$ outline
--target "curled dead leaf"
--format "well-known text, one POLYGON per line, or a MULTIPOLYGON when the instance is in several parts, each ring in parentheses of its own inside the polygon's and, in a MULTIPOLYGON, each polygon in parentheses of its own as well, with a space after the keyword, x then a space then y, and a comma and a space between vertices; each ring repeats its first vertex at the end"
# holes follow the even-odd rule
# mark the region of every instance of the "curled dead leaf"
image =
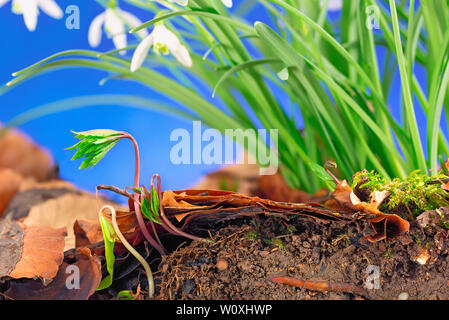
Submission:
POLYGON ((100 222, 99 224, 98 219, 77 219, 74 224, 75 244, 76 248, 87 246, 103 241, 103 237, 100 222))
POLYGON ((51 283, 46 286, 39 280, 26 279, 10 281, 10 286, 4 295, 9 298, 16 300, 87 300, 90 296, 94 294, 100 283, 102 277, 100 260, 91 254, 90 250, 83 248, 77 252, 67 255, 63 262, 59 268, 57 274, 51 283))
POLYGON ((378 207, 388 195, 388 193, 375 191, 370 195, 371 202, 369 203, 360 200, 347 183, 346 181, 342 181, 336 188, 333 194, 334 198, 341 206, 362 214, 366 216, 367 219, 373 228, 374 234, 364 237, 369 241, 373 242, 383 240, 387 241, 396 239, 402 235, 409 231, 410 226, 409 222, 394 214, 385 214, 379 211, 378 207))
POLYGON ((403 235, 409 231, 410 226, 409 222, 394 214, 387 214, 379 213, 373 218, 368 220, 376 233, 365 237, 368 241, 373 242, 384 240, 386 241, 395 240, 403 235))

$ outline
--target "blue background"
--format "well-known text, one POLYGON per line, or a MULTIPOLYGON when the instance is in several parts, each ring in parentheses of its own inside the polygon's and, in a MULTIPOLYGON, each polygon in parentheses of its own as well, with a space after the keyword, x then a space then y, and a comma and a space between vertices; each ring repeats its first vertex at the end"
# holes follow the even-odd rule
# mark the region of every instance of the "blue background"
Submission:
MULTIPOLYGON (((174 143, 169 141, 170 133, 177 128, 184 128, 191 131, 192 122, 157 112, 112 106, 100 106, 74 110, 43 117, 28 123, 20 127, 38 143, 48 149, 53 155, 60 168, 62 178, 66 179, 85 189, 93 191, 97 184, 108 184, 122 187, 132 185, 134 165, 132 146, 127 140, 118 144, 96 167, 79 172, 80 161, 69 161, 74 152, 62 150, 76 142, 70 130, 79 131, 97 128, 108 128, 130 132, 138 140, 141 151, 142 168, 141 173, 142 183, 148 184, 153 173, 160 173, 164 188, 173 189, 185 188, 193 185, 200 180, 203 175, 217 169, 217 165, 173 165, 170 161, 170 150, 174 143)), ((30 32, 26 29, 22 16, 13 14, 9 2, 0 9, 0 25, 2 37, 0 44, 0 83, 5 83, 12 79, 11 74, 39 60, 57 52, 70 49, 91 49, 87 40, 89 26, 94 17, 102 12, 103 8, 94 1, 82 1, 77 4, 80 8, 81 20, 80 30, 68 30, 65 26, 65 17, 58 21, 41 12, 36 31, 30 32)), ((168 100, 153 91, 134 82, 116 80, 107 82, 103 87, 98 82, 107 75, 105 72, 84 69, 67 69, 43 75, 29 81, 0 96, 0 121, 5 122, 21 112, 40 105, 66 98, 96 94, 132 94, 153 99, 168 100)), ((103 35, 101 45, 95 50, 104 51, 114 49, 112 41, 103 35)), ((145 21, 152 18, 148 13, 122 4, 122 9, 129 9, 145 21)), ((63 12, 67 6, 74 4, 73 0, 57 0, 63 12)))
MULTIPOLYGON (((73 152, 63 150, 76 142, 69 130, 79 131, 97 128, 109 128, 129 132, 135 136, 139 143, 141 149, 142 169, 141 173, 142 183, 148 184, 152 173, 159 173, 163 179, 163 188, 172 189, 186 188, 195 184, 207 173, 217 169, 217 165, 174 165, 169 161, 170 150, 174 143, 169 141, 170 132, 177 128, 184 128, 191 131, 192 122, 155 112, 112 106, 100 106, 74 110, 44 117, 21 126, 35 141, 49 150, 53 155, 60 168, 62 178, 66 179, 85 189, 93 191, 97 184, 108 184, 124 187, 132 184, 134 166, 132 149, 129 143, 119 143, 104 160, 95 167, 86 171, 78 172, 79 161, 74 162, 70 161, 73 152)), ((58 21, 41 12, 36 32, 30 32, 26 29, 22 16, 12 14, 10 2, 0 9, 0 31, 2 38, 0 45, 0 83, 5 83, 11 80, 11 74, 39 60, 62 50, 77 49, 90 49, 87 39, 89 26, 94 17, 105 10, 94 1, 83 1, 75 3, 80 7, 81 25, 79 30, 68 30, 65 26, 65 17, 58 21)), ((99 86, 99 81, 107 75, 103 72, 86 69, 65 69, 32 79, 0 97, 0 121, 5 122, 21 112, 43 104, 71 97, 98 94, 133 94, 154 99, 167 100, 156 92, 133 82, 116 80, 109 81, 103 86, 99 86)), ((400 102, 399 76, 396 76, 389 103, 393 106, 393 113, 397 118, 400 102)), ((261 11, 256 9, 246 18, 251 24, 259 19, 269 24, 269 19, 261 11)), ((135 13, 144 21, 152 18, 149 13, 121 4, 121 8, 135 13)), ((95 50, 102 51, 113 49, 112 41, 103 35, 101 46, 95 50)), ((423 142, 425 144, 425 117, 419 110, 418 114, 423 142)), ((74 0, 57 0, 63 12, 67 6, 74 4, 74 0)), ((420 80, 426 79, 423 71, 418 69, 417 74, 420 80)), ((234 1, 234 10, 238 9, 238 1, 234 1)))

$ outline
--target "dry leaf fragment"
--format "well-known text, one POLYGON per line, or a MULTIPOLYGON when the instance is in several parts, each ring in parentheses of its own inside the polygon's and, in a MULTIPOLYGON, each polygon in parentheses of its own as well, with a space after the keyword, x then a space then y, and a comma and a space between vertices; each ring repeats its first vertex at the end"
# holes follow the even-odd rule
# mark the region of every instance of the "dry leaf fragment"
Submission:
POLYGON ((383 240, 393 240, 408 232, 410 226, 409 222, 394 214, 385 214, 379 211, 378 207, 387 195, 387 193, 381 192, 373 192, 370 197, 372 201, 369 203, 361 201, 355 194, 346 181, 342 181, 336 188, 333 194, 334 198, 341 206, 363 214, 367 215, 367 220, 370 222, 375 234, 365 237, 367 240, 373 242, 383 240))
MULTIPOLYGON (((94 195, 80 191, 70 184, 62 181, 51 181, 34 185, 31 189, 25 189, 25 191, 17 193, 6 210, 4 216, 15 220, 19 220, 24 224, 28 226, 49 226, 53 228, 59 228, 64 227, 69 231, 65 240, 65 251, 75 247, 75 235, 73 229, 76 219, 98 219, 98 204, 94 195)), ((117 205, 107 201, 107 203, 115 206, 117 205)))
POLYGON ((101 271, 101 264, 98 258, 91 255, 91 251, 85 248, 70 257, 66 258, 59 268, 56 276, 51 283, 46 286, 40 281, 28 279, 13 281, 10 282, 10 288, 5 292, 5 296, 17 300, 87 300, 93 294, 100 284, 102 276, 101 271), (79 274, 79 282, 75 279, 79 274))
POLYGON ((102 229, 98 219, 77 219, 74 225, 75 243, 75 247, 77 248, 94 244, 103 241, 102 229))
POLYGON ((11 200, 18 190, 21 183, 23 179, 21 175, 10 169, 0 169, 0 216, 1 216, 11 200))
POLYGON ((430 254, 428 250, 424 247, 422 247, 419 251, 415 261, 422 265, 424 265, 428 262, 430 258, 430 254))
POLYGON ((205 190, 203 189, 217 190, 221 189, 241 193, 249 196, 253 196, 259 187, 258 178, 260 175, 259 166, 255 164, 250 164, 246 161, 241 161, 244 163, 223 167, 218 170, 208 174, 197 184, 190 189, 198 189, 205 190))
POLYGON ((297 190, 292 188, 286 183, 284 178, 279 174, 273 175, 263 175, 259 177, 259 186, 261 194, 263 197, 271 200, 285 202, 291 202, 302 203, 311 202, 314 196, 303 191, 297 190))
POLYGON ((42 279, 51 279, 55 277, 57 273, 59 265, 62 263, 65 242, 64 239, 67 233, 65 228, 55 229, 48 227, 28 227, 24 226, 24 236, 23 241, 22 254, 20 259, 9 276, 16 279, 23 278, 30 278, 39 277, 42 279))
POLYGON ((0 221, 0 248, 4 249, 10 256, 5 257, 2 251, 2 261, 0 265, 0 277, 8 276, 15 279, 24 278, 34 278, 38 277, 45 281, 55 277, 59 267, 63 260, 64 238, 66 234, 65 228, 57 229, 46 227, 27 227, 17 222, 9 221, 4 219, 0 221))
POLYGON ((26 135, 16 130, 9 130, 4 136, 0 137, 0 167, 5 168, 11 168, 25 177, 33 177, 40 181, 44 180, 49 176, 53 162, 49 154, 41 148, 40 148, 26 135))
POLYGON ((9 221, 1 218, 0 223, 0 279, 6 276, 8 276, 15 266, 20 259, 22 250, 24 231, 22 227, 18 223, 14 221, 9 221))

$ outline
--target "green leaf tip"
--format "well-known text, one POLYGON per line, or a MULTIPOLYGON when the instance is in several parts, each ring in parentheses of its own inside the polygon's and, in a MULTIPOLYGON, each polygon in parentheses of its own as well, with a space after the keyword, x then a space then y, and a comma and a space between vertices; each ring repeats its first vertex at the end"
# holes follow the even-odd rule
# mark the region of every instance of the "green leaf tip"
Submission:
POLYGON ((71 160, 76 160, 81 158, 85 158, 78 169, 86 169, 95 166, 107 153, 124 135, 120 132, 109 129, 95 129, 97 130, 92 130, 80 132, 70 131, 76 136, 74 137, 81 140, 80 142, 64 150, 77 149, 77 150, 71 160))

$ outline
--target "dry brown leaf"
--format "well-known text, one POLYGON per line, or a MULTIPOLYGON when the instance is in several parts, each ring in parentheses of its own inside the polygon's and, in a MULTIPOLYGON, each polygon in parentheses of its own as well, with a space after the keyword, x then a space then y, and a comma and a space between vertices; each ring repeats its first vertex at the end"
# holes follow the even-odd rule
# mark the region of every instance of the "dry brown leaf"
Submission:
POLYGON ((0 248, 4 249, 10 256, 3 256, 3 260, 0 266, 0 277, 8 276, 15 279, 24 278, 34 278, 39 277, 45 281, 54 278, 63 260, 64 238, 66 234, 65 228, 55 229, 47 227, 28 227, 16 222, 3 219, 0 222, 0 248))
POLYGON ((51 283, 46 286, 40 281, 32 280, 11 281, 9 289, 5 292, 5 296, 17 300, 87 300, 96 291, 102 279, 101 266, 99 259, 91 255, 90 250, 83 249, 66 260, 75 260, 75 262, 64 261, 61 265, 56 276, 51 283), (75 272, 79 272, 79 284, 74 280, 75 272))
POLYGON ((25 177, 33 177, 40 181, 44 180, 49 176, 53 162, 49 153, 39 147, 26 135, 16 130, 9 130, 4 136, 0 137, 0 168, 11 168, 25 177))
MULTIPOLYGON (((20 187, 21 191, 15 196, 4 213, 4 217, 14 220, 19 220, 28 226, 49 226, 55 228, 65 227, 68 231, 66 242, 65 250, 75 247, 75 237, 73 227, 76 219, 87 219, 98 220, 98 208, 103 204, 97 201, 94 195, 80 191, 70 183, 58 180, 54 180, 40 183, 26 183, 20 187)), ((104 202, 119 209, 119 205, 105 200, 104 202)))
POLYGON ((260 169, 258 165, 248 163, 250 162, 247 153, 244 153, 240 162, 242 164, 237 164, 223 167, 218 170, 207 175, 197 184, 190 189, 209 190, 217 190, 224 189, 228 191, 232 191, 251 196, 257 195, 258 183, 258 178, 260 175, 260 169))
POLYGON ((21 175, 10 169, 0 169, 0 218, 7 207, 10 201, 19 189, 19 187, 23 179, 21 175))
POLYGON ((316 200, 312 200, 314 196, 305 192, 298 190, 292 189, 285 181, 283 177, 279 173, 274 175, 264 175, 259 177, 259 184, 261 196, 268 199, 276 201, 285 202, 295 202, 300 203, 313 202, 317 202, 316 200))
POLYGON ((385 191, 374 191, 371 195, 371 203, 373 204, 378 208, 383 201, 388 197, 389 193, 387 190, 383 190, 385 191))
MULTIPOLYGON (((81 218, 88 219, 98 219, 98 204, 94 196, 89 194, 77 194, 69 193, 57 198, 46 201, 31 208, 26 218, 20 219, 26 226, 49 226, 56 228, 64 227, 69 231, 65 240, 66 241, 65 250, 75 248, 75 235, 73 229, 76 220, 81 218)), ((116 207, 117 205, 110 203, 116 207)))
POLYGON ((4 277, 9 275, 21 257, 23 241, 24 231, 22 227, 16 222, 3 219, 0 219, 0 279, 4 277))
POLYGON ((74 225, 75 243, 76 248, 87 246, 103 241, 102 229, 98 219, 77 219, 74 225))
POLYGON ((387 194, 382 192, 371 194, 371 203, 367 203, 360 200, 355 194, 352 189, 345 180, 338 184, 333 194, 333 195, 338 204, 353 211, 368 215, 367 219, 370 223, 375 233, 365 237, 369 241, 373 242, 381 240, 393 240, 408 232, 410 226, 409 222, 394 214, 385 214, 379 211, 378 208, 379 204, 384 200, 387 194))

